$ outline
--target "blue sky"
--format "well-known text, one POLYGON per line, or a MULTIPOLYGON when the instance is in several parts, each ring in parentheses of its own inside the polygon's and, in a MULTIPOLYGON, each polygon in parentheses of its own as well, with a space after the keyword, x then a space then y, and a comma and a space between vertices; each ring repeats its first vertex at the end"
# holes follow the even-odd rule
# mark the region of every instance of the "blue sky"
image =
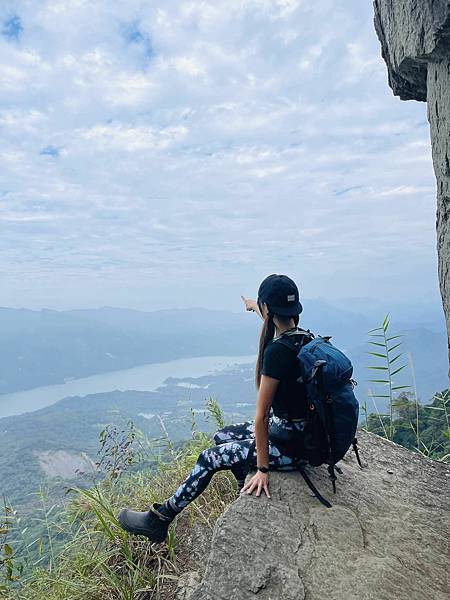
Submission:
POLYGON ((272 272, 287 273, 297 281, 303 297, 367 297, 438 304, 435 239, 435 187, 425 103, 400 101, 392 96, 374 29, 371 2, 318 0, 201 0, 171 1, 5 0, 0 7, 0 269, 1 282, 0 305, 60 308, 111 305, 148 309, 195 306, 240 309, 240 294, 254 295, 261 279, 272 272))

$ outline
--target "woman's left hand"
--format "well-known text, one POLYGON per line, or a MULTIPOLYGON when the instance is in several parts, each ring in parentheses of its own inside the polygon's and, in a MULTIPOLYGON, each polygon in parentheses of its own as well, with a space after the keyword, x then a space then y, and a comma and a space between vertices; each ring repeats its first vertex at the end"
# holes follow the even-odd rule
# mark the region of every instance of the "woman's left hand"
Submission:
POLYGON ((252 494, 255 489, 257 489, 256 496, 260 496, 263 489, 268 498, 271 498, 269 491, 269 474, 257 471, 255 475, 251 477, 249 481, 245 484, 240 493, 252 494))

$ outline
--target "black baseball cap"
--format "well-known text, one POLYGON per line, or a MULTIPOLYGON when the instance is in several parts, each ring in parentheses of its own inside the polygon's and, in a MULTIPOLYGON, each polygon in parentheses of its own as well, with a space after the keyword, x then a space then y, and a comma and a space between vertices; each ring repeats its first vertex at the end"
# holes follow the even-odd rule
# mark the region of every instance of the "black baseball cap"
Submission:
POLYGON ((286 275, 272 274, 267 277, 260 285, 258 292, 258 302, 263 302, 267 304, 272 313, 282 316, 295 316, 300 314, 303 309, 302 305, 299 300, 299 291, 294 281, 286 275))

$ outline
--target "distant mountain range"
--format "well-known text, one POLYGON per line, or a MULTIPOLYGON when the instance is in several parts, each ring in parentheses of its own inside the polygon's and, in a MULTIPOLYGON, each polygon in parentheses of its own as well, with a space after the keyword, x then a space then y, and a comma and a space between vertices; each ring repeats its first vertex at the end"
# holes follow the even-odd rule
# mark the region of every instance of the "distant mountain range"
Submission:
MULTIPOLYGON (((146 312, 117 308, 104 308, 65 311, 0 308, 0 394, 63 382, 69 378, 77 378, 144 364, 198 356, 256 354, 261 322, 254 314, 200 308, 165 310, 146 312)), ((436 307, 410 306, 406 307, 393 307, 393 314, 398 314, 398 320, 392 323, 393 331, 405 333, 404 350, 412 353, 419 393, 427 399, 435 390, 448 386, 446 340, 442 316, 436 307)), ((348 353, 354 362, 356 375, 359 381, 367 363, 367 331, 379 325, 385 315, 374 302, 367 301, 367 310, 363 313, 364 301, 356 299, 342 300, 342 306, 334 306, 324 299, 305 300, 300 324, 318 334, 334 336, 332 341, 348 353)))
POLYGON ((34 387, 63 382, 67 378, 77 378, 149 363, 162 362, 180 358, 210 355, 233 355, 256 351, 257 323, 249 315, 199 309, 166 311, 148 313, 122 309, 104 308, 92 310, 77 310, 60 312, 51 310, 34 311, 2 308, 0 312, 0 393, 29 389, 34 387))

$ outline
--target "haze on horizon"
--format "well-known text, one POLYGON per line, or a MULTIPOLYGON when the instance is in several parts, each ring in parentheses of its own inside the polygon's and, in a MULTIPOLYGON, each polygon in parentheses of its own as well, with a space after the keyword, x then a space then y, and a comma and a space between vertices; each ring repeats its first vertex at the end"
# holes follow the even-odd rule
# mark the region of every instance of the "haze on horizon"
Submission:
POLYGON ((121 3, 48 0, 33 5, 23 0, 6 0, 0 8, 0 134, 0 265, 2 306, 61 309, 109 305, 151 310, 175 307, 240 308, 240 293, 254 297, 260 280, 271 272, 287 273, 298 282, 302 297, 337 299, 355 297, 439 305, 435 231, 435 187, 425 103, 401 102, 392 96, 373 26, 372 2, 320 0, 313 5, 301 0, 229 0, 144 3, 140 0, 121 3))

